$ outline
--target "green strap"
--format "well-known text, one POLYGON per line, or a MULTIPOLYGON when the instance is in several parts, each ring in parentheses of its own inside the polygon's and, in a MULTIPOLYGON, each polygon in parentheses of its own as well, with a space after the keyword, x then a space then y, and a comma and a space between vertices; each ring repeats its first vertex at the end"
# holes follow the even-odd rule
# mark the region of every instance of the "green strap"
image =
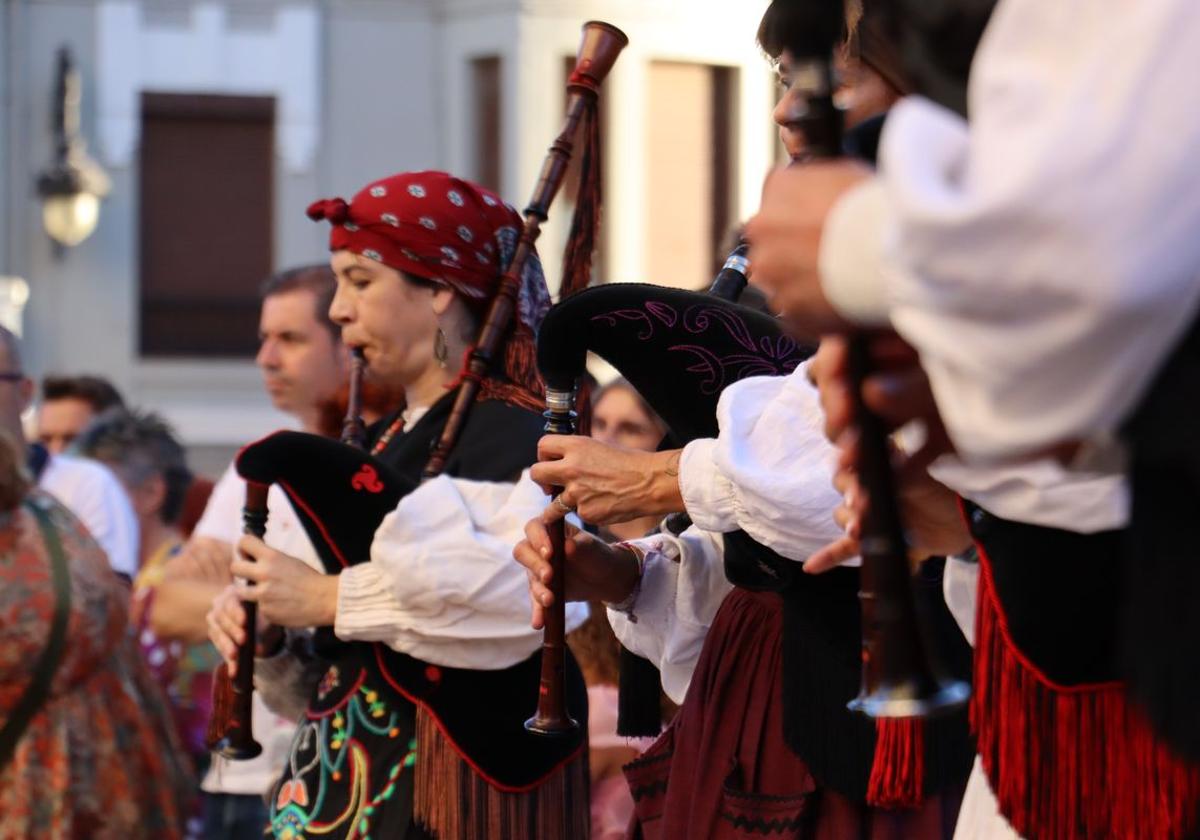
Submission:
POLYGON ((0 731, 0 770, 4 769, 11 760, 19 741, 33 717, 39 712, 48 697, 52 681, 60 665, 65 651, 71 599, 71 592, 68 565, 58 533, 50 519, 47 509, 38 501, 28 498, 23 504, 35 517, 49 552, 55 601, 52 622, 48 641, 35 666, 30 683, 0 731))

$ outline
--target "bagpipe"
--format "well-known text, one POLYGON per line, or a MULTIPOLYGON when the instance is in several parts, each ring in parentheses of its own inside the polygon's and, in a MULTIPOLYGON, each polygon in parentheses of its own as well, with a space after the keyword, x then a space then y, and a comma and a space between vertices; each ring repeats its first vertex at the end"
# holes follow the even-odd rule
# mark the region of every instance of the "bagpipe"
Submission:
MULTIPOLYGON (((260 537, 266 525, 266 488, 280 486, 298 516, 328 574, 368 560, 374 535, 383 518, 421 484, 363 449, 364 432, 358 413, 364 364, 360 356, 354 360, 350 403, 341 441, 295 432, 278 432, 241 450, 234 464, 247 485, 247 520, 260 537)), ((329 628, 316 629, 317 652, 348 644, 366 645, 374 649, 366 655, 382 669, 384 678, 409 700, 432 713, 441 731, 472 768, 498 790, 518 793, 534 787, 581 749, 585 735, 571 724, 560 728, 569 738, 529 738, 515 705, 529 700, 514 696, 513 685, 528 685, 531 696, 542 669, 542 656, 536 655, 514 667, 494 672, 432 667, 379 643, 340 643, 329 628)), ((585 132, 584 171, 596 179, 591 192, 582 188, 572 232, 575 259, 568 252, 567 271, 587 275, 599 210, 596 105, 599 89, 628 38, 606 22, 585 23, 576 65, 567 86, 569 95, 564 127, 549 151, 533 197, 524 212, 524 223, 516 250, 483 323, 450 412, 420 478, 440 476, 477 400, 481 380, 491 374, 512 325, 523 270, 566 174, 577 136, 585 132)), ((262 752, 252 734, 250 714, 255 646, 255 605, 243 601, 247 614, 247 639, 238 651, 238 669, 227 720, 216 721, 225 735, 218 748, 225 757, 245 760, 262 752)), ((561 647, 546 667, 559 687, 555 702, 565 720, 567 697, 586 708, 586 697, 577 666, 565 674, 561 647)), ((538 719, 550 717, 543 677, 538 719)))

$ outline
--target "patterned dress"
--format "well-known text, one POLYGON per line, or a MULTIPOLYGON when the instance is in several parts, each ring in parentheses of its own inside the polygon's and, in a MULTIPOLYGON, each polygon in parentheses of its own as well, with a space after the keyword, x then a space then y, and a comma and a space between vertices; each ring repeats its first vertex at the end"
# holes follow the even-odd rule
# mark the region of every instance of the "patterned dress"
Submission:
POLYGON ((158 638, 150 624, 150 617, 157 590, 163 580, 167 562, 183 549, 183 543, 173 540, 165 543, 144 563, 134 582, 132 605, 132 623, 138 638, 142 653, 158 683, 166 693, 179 737, 192 759, 198 762, 207 762, 209 752, 205 740, 206 728, 212 713, 212 686, 213 672, 221 660, 214 646, 208 641, 191 644, 158 638))
POLYGON ((0 838, 88 838, 92 840, 181 837, 181 822, 189 806, 191 776, 176 739, 166 705, 140 657, 129 627, 126 589, 112 571, 101 549, 69 512, 50 497, 34 493, 26 503, 0 521, 0 726, 18 704, 49 636, 55 605, 51 556, 30 506, 42 506, 62 543, 70 578, 70 607, 65 652, 51 684, 49 697, 27 726, 9 763, 0 772, 0 838))

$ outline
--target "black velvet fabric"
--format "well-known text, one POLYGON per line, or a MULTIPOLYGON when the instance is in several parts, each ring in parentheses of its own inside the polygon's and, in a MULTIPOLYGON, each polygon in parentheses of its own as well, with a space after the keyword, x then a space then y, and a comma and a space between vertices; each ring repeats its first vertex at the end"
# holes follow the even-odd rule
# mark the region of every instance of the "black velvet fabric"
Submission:
POLYGON ((660 699, 661 687, 661 673, 655 664, 621 646, 618 658, 618 709, 617 734, 627 737, 656 737, 662 732, 662 716, 660 699))
POLYGON ((974 505, 966 503, 972 533, 991 560, 994 584, 1013 642, 1048 679, 1065 686, 1118 680, 1118 618, 1123 602, 1121 567, 1124 548, 1124 531, 1084 534, 1001 519, 974 505))
MULTIPOLYGON (((540 415, 502 402, 489 400, 475 403, 458 440, 447 461, 444 475, 478 481, 514 481, 522 471, 537 461, 537 442, 542 435, 544 422, 540 415)), ((420 417, 413 427, 396 436, 377 457, 408 481, 417 483, 452 409, 456 391, 449 391, 420 417)), ((368 448, 372 448, 396 414, 370 428, 368 448)))
POLYGON ((1127 608, 1120 653, 1132 696, 1141 703, 1159 734, 1191 760, 1200 762, 1200 619, 1200 541, 1196 535, 1197 503, 1200 498, 1200 357, 1200 326, 1197 322, 1175 350, 1125 430, 1131 458, 1132 507, 1123 580, 1127 608))

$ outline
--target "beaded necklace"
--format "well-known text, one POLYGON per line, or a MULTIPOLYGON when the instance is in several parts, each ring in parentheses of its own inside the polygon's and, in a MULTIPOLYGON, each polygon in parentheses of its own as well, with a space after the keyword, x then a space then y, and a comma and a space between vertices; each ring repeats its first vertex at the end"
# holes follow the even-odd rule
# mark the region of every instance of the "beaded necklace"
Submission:
POLYGON ((406 408, 400 414, 386 429, 372 448, 370 454, 374 456, 380 454, 397 434, 403 431, 409 425, 416 423, 428 411, 428 407, 420 407, 416 408, 406 408))
POLYGON ((370 454, 374 456, 379 454, 386 448, 393 438, 398 432, 402 431, 405 425, 405 419, 402 412, 387 428, 380 437, 372 448, 370 454))

